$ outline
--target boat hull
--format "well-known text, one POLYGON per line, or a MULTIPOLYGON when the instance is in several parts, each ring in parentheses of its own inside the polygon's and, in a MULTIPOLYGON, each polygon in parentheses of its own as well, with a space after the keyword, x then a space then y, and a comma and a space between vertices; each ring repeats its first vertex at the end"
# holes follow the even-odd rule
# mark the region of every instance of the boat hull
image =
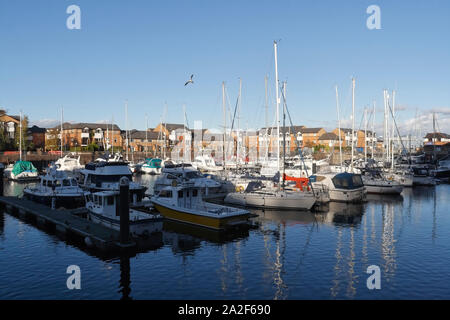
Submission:
POLYGON ((329 193, 330 201, 336 202, 355 203, 363 202, 365 199, 365 194, 366 192, 364 188, 358 188, 360 189, 348 190, 329 190, 329 193))
POLYGON ((435 180, 431 177, 427 176, 414 176, 413 181, 413 185, 430 186, 435 186, 436 184, 435 180))
MULTIPOLYGON (((55 198, 55 207, 58 208, 63 207, 67 209, 70 209, 82 207, 85 205, 85 200, 83 195, 74 195, 66 196, 57 195, 55 198)), ((24 189, 24 197, 29 200, 49 206, 53 205, 52 204, 52 200, 53 196, 47 195, 36 195, 28 192, 24 189)))
POLYGON ((219 230, 224 229, 232 225, 243 223, 247 221, 249 214, 246 214, 228 217, 220 218, 215 218, 207 216, 200 215, 189 212, 180 208, 174 208, 157 203, 153 202, 154 207, 162 214, 165 218, 177 221, 205 227, 214 229, 219 230))
POLYGON ((242 193, 231 193, 226 196, 225 201, 226 203, 238 205, 246 207, 265 208, 275 209, 296 210, 309 210, 313 207, 316 202, 316 198, 314 196, 301 198, 293 197, 274 196, 270 195, 265 196, 260 194, 242 193))
POLYGON ((367 193, 376 194, 400 194, 403 190, 403 186, 399 185, 390 185, 386 186, 376 185, 365 185, 365 187, 367 191, 367 193))
MULTIPOLYGON (((163 223, 162 219, 150 218, 152 219, 148 219, 136 221, 129 221, 130 235, 136 236, 149 235, 156 232, 161 232, 163 227, 163 223)), ((89 218, 92 222, 97 223, 114 230, 120 231, 120 220, 111 219, 96 213, 89 211, 89 218)))
POLYGON ((140 171, 143 173, 151 174, 156 175, 162 174, 161 173, 161 168, 152 168, 150 167, 142 166, 140 171))

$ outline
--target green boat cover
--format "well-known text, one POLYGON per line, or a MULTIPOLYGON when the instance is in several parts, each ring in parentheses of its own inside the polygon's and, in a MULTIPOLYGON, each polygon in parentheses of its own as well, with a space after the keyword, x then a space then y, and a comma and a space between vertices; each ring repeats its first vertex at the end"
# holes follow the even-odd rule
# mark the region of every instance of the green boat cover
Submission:
POLYGON ((37 172, 37 170, 31 162, 27 161, 17 161, 14 166, 12 170, 12 173, 16 176, 21 173, 26 171, 31 172, 37 172))

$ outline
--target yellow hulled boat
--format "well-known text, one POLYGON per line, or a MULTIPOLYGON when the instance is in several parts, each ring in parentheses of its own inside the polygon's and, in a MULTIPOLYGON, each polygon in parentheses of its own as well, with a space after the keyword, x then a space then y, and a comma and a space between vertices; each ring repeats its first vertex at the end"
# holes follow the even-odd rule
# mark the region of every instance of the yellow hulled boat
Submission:
POLYGON ((204 202, 202 198, 202 194, 200 189, 191 183, 183 183, 179 185, 174 182, 174 185, 165 187, 156 195, 152 197, 151 201, 156 209, 166 218, 195 225, 216 229, 224 229, 231 226, 246 223, 250 215, 249 211, 241 209, 204 202))

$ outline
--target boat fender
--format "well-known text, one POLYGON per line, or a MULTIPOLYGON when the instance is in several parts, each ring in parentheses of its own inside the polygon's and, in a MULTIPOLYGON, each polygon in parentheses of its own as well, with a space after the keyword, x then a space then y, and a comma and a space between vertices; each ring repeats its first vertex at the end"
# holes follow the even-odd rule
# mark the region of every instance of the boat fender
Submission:
POLYGON ((173 181, 172 182, 172 187, 177 187, 177 181, 175 180, 173 181))
POLYGON ((243 192, 244 191, 244 187, 242 186, 237 186, 236 188, 236 192, 243 192))
POLYGON ((85 237, 84 240, 85 244, 89 247, 93 247, 94 245, 90 237, 85 237))

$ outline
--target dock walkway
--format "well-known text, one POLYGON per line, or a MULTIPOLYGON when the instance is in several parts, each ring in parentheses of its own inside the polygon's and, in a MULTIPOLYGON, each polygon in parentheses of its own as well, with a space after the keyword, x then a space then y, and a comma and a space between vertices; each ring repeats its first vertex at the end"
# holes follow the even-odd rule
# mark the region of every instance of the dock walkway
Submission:
POLYGON ((74 234, 84 238, 85 244, 92 245, 101 250, 107 251, 124 248, 134 247, 134 243, 124 245, 119 242, 120 235, 118 231, 99 225, 79 216, 79 212, 75 210, 60 209, 54 210, 44 205, 33 202, 22 198, 1 196, 0 199, 0 204, 3 204, 8 213, 17 214, 21 217, 34 216, 37 222, 44 225, 49 224, 55 226, 58 232, 74 234))

